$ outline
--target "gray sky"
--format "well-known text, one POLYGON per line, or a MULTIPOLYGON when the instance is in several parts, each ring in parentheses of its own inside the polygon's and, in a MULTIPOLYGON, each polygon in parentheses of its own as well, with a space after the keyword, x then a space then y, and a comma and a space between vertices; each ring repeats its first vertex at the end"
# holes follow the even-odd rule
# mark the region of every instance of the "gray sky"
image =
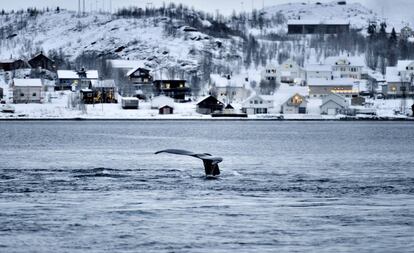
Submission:
MULTIPOLYGON (((172 0, 172 2, 181 3, 210 12, 214 12, 218 9, 222 14, 229 14, 234 10, 239 11, 243 10, 250 11, 253 5, 256 8, 261 8, 263 4, 266 6, 290 2, 294 2, 287 0, 172 0)), ((410 0, 348 0, 348 2, 361 2, 376 10, 379 14, 384 13, 384 15, 390 18, 400 17, 403 16, 413 22, 412 14, 408 12, 414 9, 414 1, 410 0)), ((12 1, 8 0, 0 0, 2 2, 0 7, 8 10, 13 9, 18 9, 30 7, 36 7, 41 8, 49 6, 50 7, 54 7, 59 6, 63 8, 76 10, 77 6, 78 0, 16 0, 12 1)), ((134 6, 144 7, 150 3, 156 6, 160 5, 164 2, 171 2, 167 0, 112 0, 112 4, 113 9, 125 6, 136 5, 134 6)), ((87 12, 91 9, 102 9, 109 10, 109 4, 111 0, 85 0, 87 12)), ((305 0, 298 0, 298 2, 316 2, 316 0, 311 1, 305 0)), ((322 0, 318 0, 322 2, 328 2, 322 0)))

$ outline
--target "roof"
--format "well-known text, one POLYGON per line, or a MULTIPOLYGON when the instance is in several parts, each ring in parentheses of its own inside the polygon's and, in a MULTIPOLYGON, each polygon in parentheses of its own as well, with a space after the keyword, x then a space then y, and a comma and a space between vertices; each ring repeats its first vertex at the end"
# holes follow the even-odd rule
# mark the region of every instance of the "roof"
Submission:
POLYGON ((140 69, 144 69, 150 71, 146 68, 144 67, 146 66, 141 65, 143 66, 138 66, 134 68, 127 72, 126 76, 130 76, 131 75, 135 72, 140 69))
POLYGON ((306 65, 305 68, 306 71, 321 72, 332 72, 332 67, 331 65, 321 64, 308 64, 310 65, 306 65))
POLYGON ((315 19, 303 19, 299 20, 288 20, 288 25, 348 25, 350 24, 349 21, 338 19, 329 19, 325 20, 315 19))
MULTIPOLYGON (((76 71, 70 70, 58 70, 57 72, 59 80, 60 79, 78 79, 79 77, 78 73, 76 71)), ((98 79, 99 75, 97 70, 89 70, 85 72, 88 79, 98 79)))
POLYGON ((210 95, 210 96, 205 97, 200 100, 197 104, 198 105, 204 104, 203 103, 208 101, 211 102, 216 102, 214 103, 225 105, 215 97, 210 95))
POLYGON ((225 109, 230 110, 234 109, 234 107, 230 104, 228 104, 225 108, 225 109))
POLYGON ((414 63, 414 61, 412 60, 399 60, 397 66, 398 71, 406 71, 406 69, 410 64, 414 63))
POLYGON ((389 82, 401 82, 401 75, 400 77, 398 67, 387 67, 386 70, 386 81, 389 82))
POLYGON ((114 88, 116 87, 115 80, 109 79, 107 80, 93 80, 91 81, 92 87, 99 88, 114 88))
POLYGON ((302 95, 298 93, 295 93, 295 94, 289 97, 283 104, 288 104, 292 99, 293 98, 297 96, 301 97, 301 98, 304 100, 302 101, 307 103, 308 101, 305 96, 302 95))
POLYGON ((330 101, 331 101, 337 104, 342 107, 346 107, 348 104, 347 100, 342 96, 338 94, 333 93, 331 94, 330 94, 324 98, 323 97, 323 101, 321 107, 330 101))
POLYGON ((336 62, 343 60, 349 61, 349 66, 357 66, 361 67, 366 66, 365 59, 365 57, 361 56, 330 56, 332 57, 327 57, 325 60, 325 64, 333 66, 337 65, 336 64, 336 62))
POLYGON ((215 83, 215 86, 220 88, 231 87, 239 87, 237 88, 247 87, 248 85, 248 81, 246 81, 246 77, 249 81, 248 77, 242 76, 241 75, 233 76, 229 75, 230 77, 230 79, 229 80, 227 75, 212 74, 210 75, 211 81, 214 85, 215 83))
POLYGON ((171 98, 163 95, 159 95, 161 96, 154 97, 151 102, 151 107, 156 107, 158 108, 167 105, 171 107, 175 106, 174 105, 174 99, 171 98))
POLYGON ((23 87, 40 87, 42 86, 42 82, 41 79, 13 79, 14 86, 23 87))
POLYGON ((311 78, 309 79, 308 80, 308 86, 353 86, 355 82, 355 79, 349 78, 339 78, 331 80, 332 79, 316 78, 311 78))
POLYGON ((145 65, 143 61, 135 60, 108 60, 108 61, 111 65, 112 68, 127 69, 133 69, 141 66, 144 67, 145 65))

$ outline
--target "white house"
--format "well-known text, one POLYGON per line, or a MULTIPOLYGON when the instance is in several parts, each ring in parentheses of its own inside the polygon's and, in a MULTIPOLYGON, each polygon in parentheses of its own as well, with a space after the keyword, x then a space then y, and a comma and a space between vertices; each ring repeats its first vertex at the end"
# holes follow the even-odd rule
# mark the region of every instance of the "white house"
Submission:
POLYGON ((280 65, 278 66, 277 70, 277 74, 279 77, 280 82, 287 83, 294 83, 298 84, 301 83, 304 78, 305 72, 294 60, 290 59, 284 62, 280 65))
POLYGON ((385 86, 383 92, 388 97, 401 97, 404 93, 410 96, 414 96, 414 60, 404 60, 398 61, 397 67, 386 67, 386 78, 387 86, 385 86))
POLYGON ((349 102, 342 96, 341 95, 333 93, 323 98, 322 103, 320 107, 321 111, 321 114, 330 115, 336 115, 342 112, 347 109, 348 109, 349 105, 349 102))
POLYGON ((270 109, 273 108, 273 101, 266 98, 262 96, 255 94, 254 94, 243 102, 242 105, 242 112, 250 115, 255 114, 268 114, 270 109))
POLYGON ((220 101, 225 101, 226 103, 241 102, 245 100, 249 97, 251 91, 249 90, 250 84, 250 80, 248 76, 240 75, 237 76, 227 75, 211 74, 210 79, 211 77, 211 83, 210 92, 215 93, 220 101))
POLYGON ((308 81, 310 79, 320 78, 325 79, 334 79, 332 67, 331 65, 319 64, 310 64, 305 66, 306 77, 306 81, 308 81))
POLYGON ((329 57, 325 59, 325 64, 328 65, 332 66, 332 69, 334 76, 341 78, 361 79, 364 67, 366 66, 364 57, 354 56, 355 57, 341 56, 337 56, 333 57, 329 57))
POLYGON ((297 93, 291 97, 286 101, 282 104, 281 111, 284 114, 306 114, 307 112, 307 106, 308 102, 305 97, 297 93))
POLYGON ((271 81, 276 81, 278 80, 277 69, 278 69, 276 65, 272 64, 268 64, 264 70, 262 72, 262 80, 271 81))
POLYGON ((41 103, 42 101, 42 83, 41 79, 13 79, 12 87, 13 89, 13 102, 16 103, 41 103))

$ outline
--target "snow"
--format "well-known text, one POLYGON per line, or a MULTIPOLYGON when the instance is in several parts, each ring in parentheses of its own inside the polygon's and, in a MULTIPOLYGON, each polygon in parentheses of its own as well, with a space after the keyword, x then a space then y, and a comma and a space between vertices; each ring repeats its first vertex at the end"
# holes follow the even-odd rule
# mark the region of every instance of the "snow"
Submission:
POLYGON ((342 56, 335 56, 327 57, 325 60, 325 64, 333 66, 335 66, 338 61, 347 61, 350 63, 349 66, 365 67, 366 65, 365 61, 365 57, 361 56, 350 56, 344 55, 342 56))
POLYGON ((159 108, 164 106, 167 105, 171 107, 174 107, 174 100, 172 98, 162 95, 160 96, 154 97, 151 102, 151 108, 159 108))
POLYGON ((250 78, 247 77, 249 76, 241 75, 230 76, 230 79, 228 79, 227 75, 211 74, 210 76, 212 85, 213 83, 217 87, 223 88, 228 87, 247 87, 249 86, 249 82, 245 80, 250 78))
POLYGON ((401 77, 399 76, 399 72, 397 67, 387 67, 386 70, 386 80, 388 83, 395 82, 401 82, 401 77))
POLYGON ((412 60, 399 60, 397 66, 397 70, 400 71, 404 71, 408 70, 406 69, 409 65, 413 64, 414 66, 414 61, 412 60))
POLYGON ((307 71, 314 72, 330 72, 332 71, 332 67, 331 65, 317 64, 309 64, 305 66, 305 70, 307 71))
MULTIPOLYGON (((79 76, 76 71, 68 70, 58 70, 57 73, 59 79, 78 79, 79 77, 79 76)), ((87 70, 86 73, 87 79, 98 79, 98 77, 99 75, 97 70, 87 70)))
POLYGON ((42 85, 42 83, 41 79, 13 79, 13 82, 14 86, 21 87, 41 87, 42 85))

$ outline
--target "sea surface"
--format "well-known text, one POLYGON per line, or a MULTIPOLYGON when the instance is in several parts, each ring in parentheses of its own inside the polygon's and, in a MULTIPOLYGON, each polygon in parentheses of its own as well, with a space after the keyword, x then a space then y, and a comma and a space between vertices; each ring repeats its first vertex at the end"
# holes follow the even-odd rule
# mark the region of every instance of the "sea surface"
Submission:
POLYGON ((414 252, 414 124, 410 122, 219 122, 194 121, 49 122, 0 122, 0 252, 234 252, 414 252), (222 174, 219 180, 205 180, 202 162, 195 158, 165 154, 154 155, 154 152, 165 148, 178 148, 221 156, 224 160, 220 165, 222 174))

